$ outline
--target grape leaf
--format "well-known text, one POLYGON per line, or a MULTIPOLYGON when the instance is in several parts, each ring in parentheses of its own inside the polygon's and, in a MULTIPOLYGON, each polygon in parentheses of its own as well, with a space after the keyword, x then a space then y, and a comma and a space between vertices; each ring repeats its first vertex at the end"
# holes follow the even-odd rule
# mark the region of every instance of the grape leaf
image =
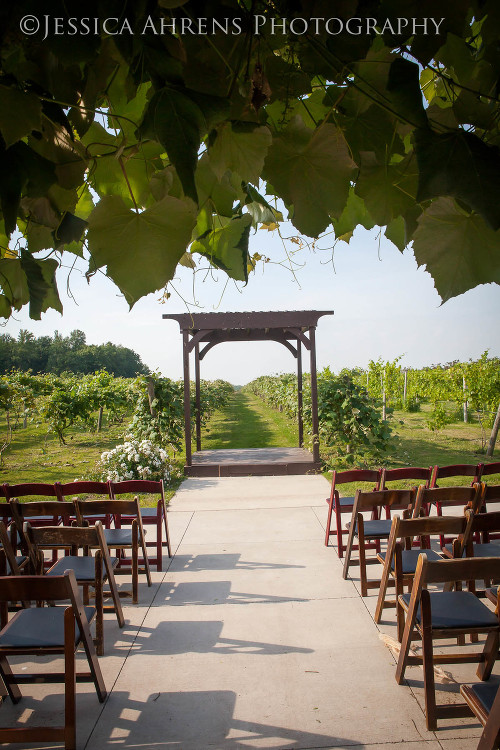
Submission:
POLYGON ((19 258, 2 258, 0 261, 0 284, 7 304, 13 309, 18 310, 29 301, 29 293, 26 275, 23 270, 19 258))
POLYGON ((500 284, 500 259, 498 255, 499 232, 492 231, 478 214, 468 214, 459 207, 452 198, 438 198, 422 214, 418 221, 418 226, 413 237, 413 250, 419 266, 424 266, 433 277, 436 289, 442 298, 443 302, 481 284, 495 281, 500 284))
POLYGON ((341 239, 348 243, 352 236, 354 229, 360 225, 368 230, 372 228, 375 223, 367 211, 364 201, 356 195, 353 188, 351 187, 346 205, 340 217, 332 221, 336 238, 341 239))
POLYGON ((140 138, 150 138, 162 144, 176 169, 182 184, 185 194, 197 203, 198 199, 194 177, 201 136, 206 128, 205 116, 199 106, 184 93, 169 87, 164 87, 155 93, 149 103, 139 130, 140 138))
POLYGON ((406 225, 403 217, 399 216, 391 221, 384 232, 385 235, 402 253, 408 243, 406 236, 406 225))
POLYGON ((41 119, 42 109, 41 102, 35 94, 25 93, 13 87, 0 85, 0 130, 7 148, 34 130, 41 130, 41 119))
POLYGON ((140 214, 130 210, 118 196, 105 197, 97 205, 88 218, 89 227, 87 237, 90 253, 95 267, 107 266, 107 273, 124 294, 131 308, 140 297, 164 287, 172 278, 178 262, 183 255, 190 240, 196 217, 196 206, 188 199, 179 200, 168 195, 140 214))
POLYGON ((417 130, 415 134, 415 148, 419 169, 419 181, 417 197, 418 202, 441 196, 452 196, 461 200, 482 216, 494 230, 500 229, 500 188, 498 177, 500 170, 500 149, 496 146, 488 145, 474 134, 463 130, 442 134, 436 134, 429 130, 417 130))
POLYGON ((52 259, 41 260, 35 259, 29 251, 25 250, 21 250, 21 266, 26 276, 29 293, 29 314, 32 319, 39 320, 42 312, 45 312, 49 308, 53 308, 62 314, 62 305, 58 294, 55 275, 58 264, 56 260, 52 259))
POLYGON ((259 179, 267 152, 272 139, 269 129, 265 126, 257 126, 247 123, 238 125, 230 123, 226 123, 218 129, 216 138, 209 150, 209 162, 212 169, 220 180, 228 169, 238 174, 243 181, 258 184, 259 179))
POLYGON ((381 226, 388 225, 394 218, 403 214, 414 205, 415 201, 412 194, 416 191, 416 175, 413 171, 412 160, 408 159, 395 164, 379 164, 373 153, 362 152, 361 167, 355 190, 356 194, 364 200, 366 207, 377 225, 381 226))
POLYGON ((316 237, 330 225, 330 216, 339 217, 346 205, 351 178, 353 177, 355 165, 350 156, 343 134, 336 126, 326 123, 314 131, 309 130, 300 118, 296 116, 282 136, 274 139, 265 163, 264 177, 269 180, 289 207, 293 205, 293 224, 301 232, 311 237, 316 237))
POLYGON ((248 282, 248 242, 251 219, 249 213, 239 217, 233 218, 224 226, 216 228, 205 237, 194 242, 191 246, 191 253, 198 253, 207 257, 214 266, 223 269, 232 279, 248 282))

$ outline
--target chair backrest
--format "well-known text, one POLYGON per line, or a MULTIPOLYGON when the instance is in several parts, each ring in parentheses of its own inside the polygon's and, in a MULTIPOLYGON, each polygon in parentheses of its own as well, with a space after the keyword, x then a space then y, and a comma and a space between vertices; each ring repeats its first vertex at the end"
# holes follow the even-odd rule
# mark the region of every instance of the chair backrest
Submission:
POLYGON ((132 499, 82 500, 75 497, 74 503, 76 511, 78 523, 80 523, 88 516, 94 516, 97 514, 111 514, 136 515, 140 520, 140 511, 138 498, 136 497, 132 499))
POLYGON ((20 497, 32 496, 57 497, 57 493, 53 484, 45 483, 22 483, 13 485, 5 484, 3 485, 5 496, 8 499, 20 497))
POLYGON ((480 481, 482 464, 479 463, 475 465, 465 464, 448 465, 442 466, 435 465, 432 472, 430 487, 433 488, 438 486, 438 480, 454 477, 472 477, 472 483, 480 481))
POLYGON ((411 594, 410 606, 413 599, 419 596, 423 588, 429 583, 442 584, 465 581, 470 581, 500 578, 500 558, 489 557, 485 558, 473 558, 445 559, 437 561, 428 560, 423 552, 419 557, 416 568, 415 579, 411 594))
POLYGON ((480 464, 481 468, 481 477, 488 476, 495 474, 500 474, 500 462, 496 462, 488 464, 480 464))
POLYGON ((472 487, 439 487, 431 488, 419 487, 418 493, 422 506, 435 503, 442 507, 461 506, 465 508, 467 506, 471 507, 474 513, 478 512, 483 502, 483 494, 484 488, 479 483, 475 483, 472 487))
POLYGON ((425 516, 408 519, 403 519, 398 516, 394 517, 392 522, 391 531, 387 547, 388 551, 394 546, 394 542, 398 539, 402 539, 411 540, 417 537, 423 537, 449 535, 457 537, 465 535, 472 525, 473 521, 475 517, 471 510, 467 510, 466 515, 458 516, 425 516))
POLYGON ((101 536, 98 530, 98 525, 102 533, 102 525, 98 523, 94 526, 87 526, 83 527, 73 526, 53 526, 33 527, 27 521, 24 526, 25 533, 31 543, 40 548, 50 548, 57 547, 66 548, 73 547, 75 555, 78 548, 101 547, 101 536))
POLYGON ((373 490, 378 490, 380 486, 381 474, 381 470, 357 469, 353 469, 340 472, 335 470, 333 472, 330 493, 330 502, 332 502, 334 498, 338 493, 337 486, 342 484, 366 482, 373 482, 374 484, 373 490))
POLYGON ((500 502, 500 485, 491 485, 485 484, 483 494, 483 502, 486 506, 487 503, 495 503, 500 502))
POLYGON ((59 500, 64 500, 65 497, 73 497, 80 494, 91 495, 97 495, 109 498, 112 497, 110 490, 109 482, 81 480, 67 483, 55 482, 55 491, 59 500))
POLYGON ((111 495, 114 499, 117 495, 124 494, 159 494, 164 496, 164 485, 163 480, 156 481, 154 480, 127 480, 119 482, 109 482, 111 495))
POLYGON ((416 505, 414 506, 416 497, 416 493, 414 489, 408 489, 406 490, 381 490, 370 492, 365 492, 359 489, 356 493, 353 511, 353 518, 358 513, 383 507, 389 508, 392 510, 405 510, 414 511, 414 514, 418 514, 416 505))
POLYGON ((433 467, 400 467, 402 468, 382 469, 382 474, 381 478, 380 489, 387 489, 386 483, 396 481, 417 480, 417 487, 423 483, 427 488, 431 482, 433 467))
POLYGON ((70 518, 75 513, 74 502, 62 502, 57 500, 49 501, 33 501, 21 503, 17 498, 13 498, 10 502, 12 510, 12 516, 20 533, 23 531, 23 524, 26 519, 44 516, 52 517, 55 524, 61 519, 67 526, 70 518))

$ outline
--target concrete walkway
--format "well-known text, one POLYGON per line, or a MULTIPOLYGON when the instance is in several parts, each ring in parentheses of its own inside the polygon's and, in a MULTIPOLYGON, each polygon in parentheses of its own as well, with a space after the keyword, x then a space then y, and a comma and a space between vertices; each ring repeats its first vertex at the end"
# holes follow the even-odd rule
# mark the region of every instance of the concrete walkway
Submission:
MULTIPOLYGON (((192 750, 247 748, 362 748, 396 750, 404 745, 413 750, 468 750, 475 747, 481 730, 474 719, 441 722, 437 733, 426 732, 422 695, 422 671, 415 667, 408 671, 409 685, 396 685, 394 657, 381 640, 372 618, 376 593, 363 600, 358 593, 357 579, 344 581, 335 548, 323 545, 328 484, 322 476, 204 479, 186 480, 169 505, 169 522, 175 554, 166 573, 153 573, 154 587, 141 586, 139 606, 126 606, 127 626, 120 632, 112 615, 106 615, 105 653, 101 661, 109 697, 101 706, 89 685, 78 687, 78 749, 137 748, 192 750)), ((54 688, 26 686, 23 702, 13 709, 8 701, 0 710, 1 723, 27 720, 32 710, 51 723, 60 710, 61 698, 50 695, 54 688)), ((382 630, 395 638, 394 610, 388 610, 382 630)), ((440 686, 440 700, 456 698, 457 685, 440 686)), ((475 665, 464 665, 464 679, 474 680, 475 665)))

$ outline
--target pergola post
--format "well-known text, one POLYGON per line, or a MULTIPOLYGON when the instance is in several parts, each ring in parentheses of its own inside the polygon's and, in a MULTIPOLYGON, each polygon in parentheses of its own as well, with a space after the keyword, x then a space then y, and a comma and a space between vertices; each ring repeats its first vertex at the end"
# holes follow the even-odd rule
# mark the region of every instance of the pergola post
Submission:
POLYGON ((310 367, 311 389, 312 430, 313 434, 313 461, 319 462, 320 458, 319 451, 319 432, 318 409, 317 384, 316 354, 315 335, 315 327, 309 327, 310 351, 310 367))
POLYGON ((196 410, 196 450, 201 451, 201 399, 200 376, 200 360, 199 343, 197 342, 195 346, 195 388, 196 410))
POLYGON ((187 467, 192 465, 191 436, 191 416, 190 393, 189 353, 189 334, 188 330, 183 330, 183 360, 184 382, 184 420, 185 442, 186 463, 187 467))
POLYGON ((298 443, 299 447, 303 448, 303 387, 302 364, 301 342, 297 338, 297 373, 298 395, 298 443))

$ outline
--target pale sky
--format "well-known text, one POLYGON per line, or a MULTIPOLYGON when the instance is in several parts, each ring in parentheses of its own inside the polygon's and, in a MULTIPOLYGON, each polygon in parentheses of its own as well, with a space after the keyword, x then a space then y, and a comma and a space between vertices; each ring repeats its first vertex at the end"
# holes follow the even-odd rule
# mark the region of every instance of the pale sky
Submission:
MULTIPOLYGON (((379 244, 376 231, 356 230, 350 244, 338 243, 334 254, 335 270, 328 260, 332 253, 303 249, 297 258, 306 265, 297 271, 295 282, 291 273, 279 265, 267 264, 251 274, 247 287, 230 281, 223 294, 226 276, 221 270, 208 275, 202 272, 196 274, 195 293, 200 308, 190 307, 193 312, 264 310, 335 310, 335 315, 320 319, 317 331, 317 358, 319 370, 328 364, 337 373, 342 367, 367 366, 370 359, 392 360, 402 354, 401 366, 416 367, 459 359, 477 358, 488 348, 492 356, 500 356, 500 285, 483 285, 441 305, 430 275, 418 267, 410 249, 403 254, 382 237, 379 244)), ((59 270, 58 281, 64 315, 51 311, 44 314, 41 321, 30 321, 26 307, 1 329, 15 337, 23 327, 38 336, 52 334, 56 329, 65 336, 75 329, 84 330, 89 344, 111 342, 135 349, 146 365, 174 379, 182 377, 181 338, 177 322, 162 320, 162 313, 188 312, 183 299, 193 300, 193 273, 181 267, 174 286, 181 296, 174 294, 164 305, 158 302, 160 293, 150 295, 136 304, 131 312, 115 286, 102 275, 95 275, 88 284, 79 269, 72 272, 69 282, 76 303, 66 294, 66 271, 59 270)), ((211 350, 202 363, 201 376, 206 379, 223 378, 235 384, 243 384, 260 375, 295 371, 295 361, 287 349, 275 342, 221 344, 211 350)), ((250 249, 277 260, 284 256, 278 234, 260 230, 251 236, 250 249)))

